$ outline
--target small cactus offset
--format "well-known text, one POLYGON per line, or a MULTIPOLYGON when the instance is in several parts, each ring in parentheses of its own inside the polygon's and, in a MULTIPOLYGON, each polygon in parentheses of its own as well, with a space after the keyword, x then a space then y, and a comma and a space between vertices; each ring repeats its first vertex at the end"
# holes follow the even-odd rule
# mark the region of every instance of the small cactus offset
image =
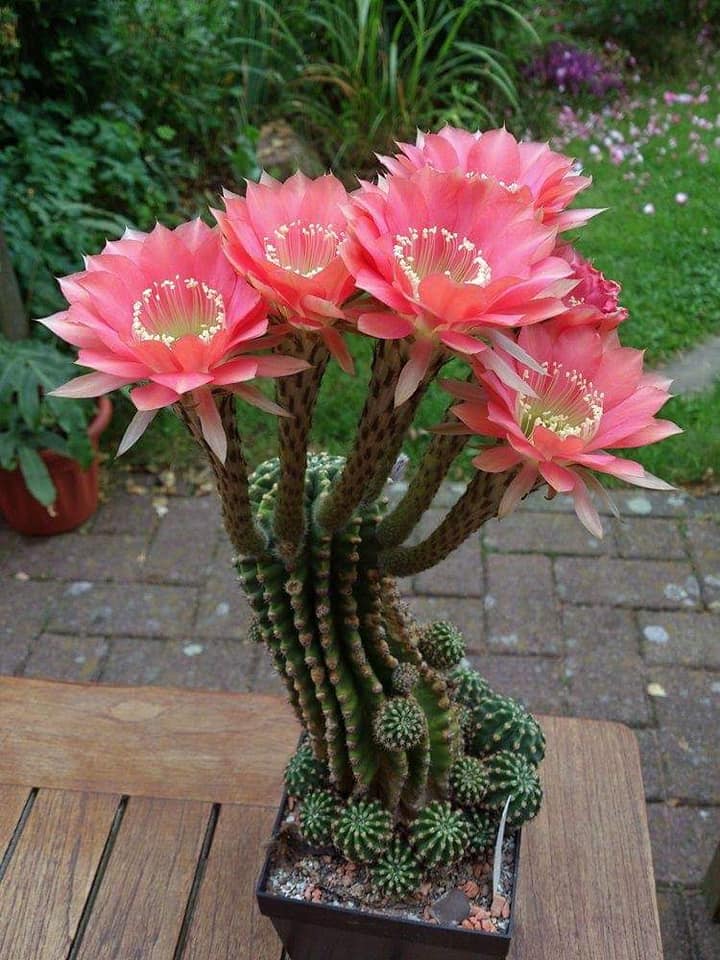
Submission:
POLYGON ((466 812, 466 817, 469 825, 470 835, 470 851, 474 854, 480 854, 496 842, 499 826, 499 815, 495 815, 488 810, 474 809, 466 812))
POLYGON ((473 807, 478 806, 486 795, 490 782, 489 772, 486 764, 477 758, 470 756, 464 756, 455 761, 450 771, 450 783, 453 797, 460 806, 467 807, 473 807))
POLYGON ((420 651, 426 661, 430 666, 440 670, 446 670, 458 664, 465 655, 465 644, 462 634, 453 624, 447 621, 437 621, 427 626, 422 632, 419 644, 420 651))
POLYGON ((318 790, 307 795, 300 806, 300 826, 302 835, 308 842, 320 845, 331 844, 333 827, 339 813, 340 804, 337 796, 329 790, 318 790))
POLYGON ((462 859, 470 843, 470 826, 462 811, 453 809, 449 802, 435 801, 425 806, 411 827, 411 841, 419 857, 429 866, 455 863, 462 859))
POLYGON ((421 869, 418 861, 408 844, 399 838, 395 836, 385 852, 370 870, 373 882, 378 891, 387 896, 400 897, 406 896, 418 888, 421 880, 421 869))
POLYGON ((491 694, 481 699, 472 709, 472 719, 470 727, 470 748, 473 754, 481 756, 503 750, 508 750, 522 755, 530 764, 537 765, 543 759, 545 751, 545 738, 537 721, 518 703, 512 699, 498 694, 491 694))
POLYGON ((289 761, 285 770, 285 783, 288 794, 301 799, 322 788, 328 783, 328 769, 325 763, 316 759, 309 744, 303 743, 289 761))
POLYGON ((464 706, 472 708, 484 697, 491 693, 490 687, 486 680, 473 668, 460 663, 449 673, 448 678, 451 687, 453 699, 464 706))
POLYGON ((415 664, 408 662, 400 663, 393 672, 392 677, 392 689, 401 696, 409 696, 414 689, 420 678, 419 670, 415 664))
POLYGON ((361 800, 349 802, 342 810, 336 820, 333 829, 333 836, 336 845, 347 859, 354 862, 376 861, 387 845, 392 835, 393 829, 392 817, 379 801, 369 801, 361 800))
POLYGON ((523 756, 507 751, 502 751, 490 757, 488 764, 490 783, 484 801, 485 805, 491 809, 501 812, 510 797, 507 822, 512 825, 519 825, 533 818, 539 810, 542 799, 542 789, 534 767, 523 756))
POLYGON ((376 740, 384 748, 391 751, 407 750, 420 744, 427 736, 427 721, 424 713, 418 702, 411 697, 396 697, 386 701, 376 716, 374 726, 376 740))

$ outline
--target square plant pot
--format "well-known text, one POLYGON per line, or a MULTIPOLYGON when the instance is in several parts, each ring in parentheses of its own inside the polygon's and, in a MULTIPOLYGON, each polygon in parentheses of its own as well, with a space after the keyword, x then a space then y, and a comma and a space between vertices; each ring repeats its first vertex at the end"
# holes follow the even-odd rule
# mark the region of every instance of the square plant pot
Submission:
MULTIPOLYGON (((512 939, 516 906, 514 898, 520 863, 521 830, 516 833, 513 884, 510 893, 512 907, 507 933, 491 933, 466 930, 454 925, 431 924, 424 921, 385 915, 381 913, 300 900, 268 892, 267 885, 275 844, 270 844, 256 888, 256 896, 261 913, 270 919, 291 960, 496 960, 507 956, 512 939)), ((273 830, 273 841, 277 839, 285 808, 284 797, 273 830)))

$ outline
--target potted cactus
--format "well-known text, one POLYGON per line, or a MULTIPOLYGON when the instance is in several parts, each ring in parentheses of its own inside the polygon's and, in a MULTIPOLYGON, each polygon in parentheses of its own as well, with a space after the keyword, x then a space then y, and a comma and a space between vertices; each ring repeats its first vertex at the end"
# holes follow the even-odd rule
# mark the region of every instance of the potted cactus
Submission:
POLYGON ((259 884, 260 907, 271 916, 293 959, 503 957, 510 942, 516 829, 535 815, 542 798, 537 774, 545 744, 538 723, 518 704, 494 692, 464 658, 464 640, 451 623, 416 624, 401 600, 395 580, 435 566, 491 518, 505 516, 536 487, 572 496, 579 519, 595 536, 603 533, 591 494, 603 493, 595 475, 603 472, 646 487, 667 487, 637 463, 609 451, 659 441, 678 428, 654 416, 667 398, 667 381, 642 371, 642 354, 620 346, 617 330, 627 314, 618 304, 619 288, 558 238, 599 211, 567 207, 590 182, 545 144, 518 143, 505 129, 473 134, 448 127, 382 159, 386 172, 349 196, 336 178, 293 176, 283 184, 265 176, 242 197, 227 193, 214 229, 198 221, 145 234, 131 231, 87 262, 87 270, 61 282, 70 307, 43 322, 79 349, 78 362, 94 370, 58 390, 59 394, 95 396, 128 384, 137 410, 120 450, 137 440, 159 409, 172 406, 205 451, 214 471, 241 581, 255 613, 252 637, 268 647, 304 735, 288 766, 275 839, 259 884), (374 353, 364 408, 345 458, 309 452, 308 440, 320 382, 330 361, 352 375, 351 337, 372 337, 374 353), (449 395, 448 408, 399 501, 390 509, 383 491, 429 384, 437 377, 449 395), (477 445, 467 488, 434 531, 413 545, 406 542, 466 444, 477 445), (251 471, 244 456, 242 403, 256 404, 278 415, 279 456, 251 471), (442 370, 452 357, 466 361, 464 379, 442 380, 442 370), (497 875, 488 874, 501 822, 508 835, 498 846, 497 875), (257 386, 262 378, 275 380, 275 400, 257 386))

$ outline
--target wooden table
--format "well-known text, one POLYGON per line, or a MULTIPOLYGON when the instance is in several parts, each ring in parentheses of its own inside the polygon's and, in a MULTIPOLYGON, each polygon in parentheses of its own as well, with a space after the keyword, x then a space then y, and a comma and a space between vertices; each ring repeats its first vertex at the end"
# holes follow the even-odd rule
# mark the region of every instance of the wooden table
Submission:
MULTIPOLYGON (((255 908, 253 888, 279 796, 283 766, 296 743, 297 727, 284 703, 274 697, 153 688, 133 688, 0 678, 0 889, 0 960, 280 960, 281 948, 271 927, 255 908)), ((544 717, 549 752, 542 768, 546 797, 542 812, 524 833, 513 960, 661 960, 662 956, 638 750, 632 732, 617 724, 544 717)))

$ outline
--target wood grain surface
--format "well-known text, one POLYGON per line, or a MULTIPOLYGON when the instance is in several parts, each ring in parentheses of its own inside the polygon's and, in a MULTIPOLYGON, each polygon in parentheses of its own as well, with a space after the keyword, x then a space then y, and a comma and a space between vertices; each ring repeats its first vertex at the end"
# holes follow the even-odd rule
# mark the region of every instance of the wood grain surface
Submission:
POLYGON ((7 849, 31 792, 29 788, 9 785, 0 784, 0 862, 7 849))
POLYGON ((276 801, 280 794, 283 767, 297 744, 299 730, 285 701, 277 697, 160 688, 89 685, 0 677, 0 731, 12 731, 12 736, 0 736, 0 783, 50 787, 145 796, 260 805, 276 801))
POLYGON ((255 903, 254 886, 259 873, 276 812, 270 808, 227 806, 221 808, 190 928, 183 960, 279 960, 280 946, 270 922, 260 915, 255 903))
POLYGON ((81 960, 172 960, 179 937, 212 805, 197 802, 140 798, 131 797, 128 802, 77 956, 81 960))
POLYGON ((4 960, 55 960, 66 957, 74 938, 120 798, 116 796, 39 790, 0 885, 0 957, 4 960))
POLYGON ((509 957, 517 960, 663 960, 638 746, 632 731, 622 725, 592 721, 542 717, 541 722, 547 738, 547 754, 540 770, 546 797, 538 817, 524 829, 515 936, 509 957))

